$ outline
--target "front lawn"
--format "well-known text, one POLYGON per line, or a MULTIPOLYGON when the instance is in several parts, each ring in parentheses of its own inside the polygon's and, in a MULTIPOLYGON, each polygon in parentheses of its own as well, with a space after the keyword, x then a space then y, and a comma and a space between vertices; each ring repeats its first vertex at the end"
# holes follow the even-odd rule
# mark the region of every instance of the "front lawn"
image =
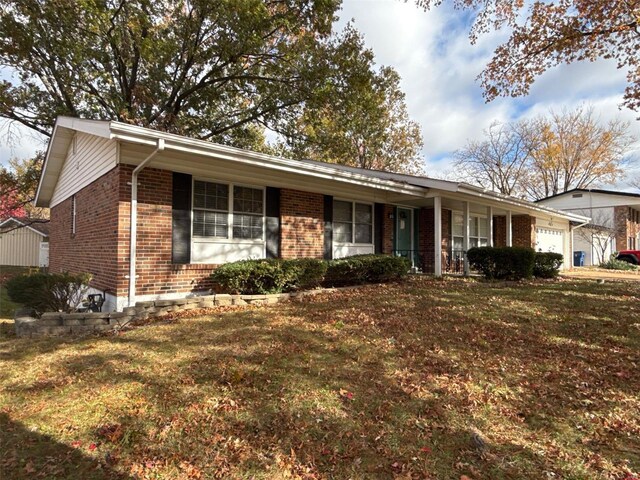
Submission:
POLYGON ((567 280, 520 285, 492 284, 461 279, 439 280, 417 277, 397 285, 363 287, 274 306, 237 310, 229 308, 205 316, 160 322, 115 335, 72 340, 0 338, 0 478, 167 479, 247 478, 426 479, 631 479, 640 468, 640 283, 567 280))

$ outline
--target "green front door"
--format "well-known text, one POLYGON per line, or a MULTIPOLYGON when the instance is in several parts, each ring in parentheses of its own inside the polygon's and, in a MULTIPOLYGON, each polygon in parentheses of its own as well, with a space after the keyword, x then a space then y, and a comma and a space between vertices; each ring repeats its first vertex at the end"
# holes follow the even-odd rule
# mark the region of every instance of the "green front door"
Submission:
POLYGON ((397 208, 396 227, 396 246, 397 254, 403 256, 410 258, 412 258, 411 252, 413 249, 413 210, 399 207, 397 208))

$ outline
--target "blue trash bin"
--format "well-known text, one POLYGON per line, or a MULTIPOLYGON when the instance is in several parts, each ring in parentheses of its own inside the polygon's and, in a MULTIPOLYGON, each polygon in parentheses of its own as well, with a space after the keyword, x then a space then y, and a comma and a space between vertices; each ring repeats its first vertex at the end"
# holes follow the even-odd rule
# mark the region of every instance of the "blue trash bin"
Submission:
POLYGON ((574 261, 573 265, 577 267, 581 267, 584 266, 585 256, 586 256, 586 252, 582 251, 574 251, 574 261))

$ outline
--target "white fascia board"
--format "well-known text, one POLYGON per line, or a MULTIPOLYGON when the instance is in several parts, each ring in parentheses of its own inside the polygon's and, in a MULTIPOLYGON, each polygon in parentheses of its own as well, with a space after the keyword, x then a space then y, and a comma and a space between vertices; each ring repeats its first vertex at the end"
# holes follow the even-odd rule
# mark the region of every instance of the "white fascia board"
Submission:
POLYGON ((103 120, 89 120, 62 116, 57 118, 56 125, 62 127, 81 132, 105 138, 111 138, 111 122, 103 120))
POLYGON ((382 179, 354 172, 348 172, 322 164, 315 165, 308 162, 302 162, 221 145, 206 141, 194 139, 115 122, 111 122, 112 126, 111 137, 121 141, 153 146, 157 144, 158 139, 163 139, 165 143, 165 150, 173 150, 191 154, 211 157, 234 162, 267 168, 273 170, 299 174, 348 183, 425 198, 429 195, 425 188, 396 181, 382 179))
POLYGON ((505 204, 511 205, 532 211, 555 216, 572 221, 583 222, 590 221, 591 218, 559 210, 549 207, 545 207, 535 203, 501 194, 470 185, 466 184, 460 184, 458 191, 464 193, 477 197, 489 199, 505 204))

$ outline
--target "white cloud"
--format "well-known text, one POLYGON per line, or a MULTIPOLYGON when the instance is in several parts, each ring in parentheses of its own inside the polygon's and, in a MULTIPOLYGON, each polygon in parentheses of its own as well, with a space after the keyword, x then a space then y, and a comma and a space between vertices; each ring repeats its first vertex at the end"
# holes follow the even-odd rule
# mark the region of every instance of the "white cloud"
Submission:
POLYGON ((421 124, 424 138, 427 171, 441 173, 451 168, 452 152, 464 146, 468 140, 481 138, 484 130, 494 121, 507 121, 546 113, 551 109, 572 108, 585 103, 591 104, 604 121, 620 116, 631 123, 632 132, 640 138, 640 123, 636 121, 637 113, 618 108, 626 81, 624 72, 615 69, 615 63, 603 60, 555 67, 544 74, 534 83, 529 96, 521 98, 499 98, 488 104, 483 101, 481 88, 475 79, 490 59, 496 46, 507 38, 504 32, 493 32, 481 37, 476 45, 471 45, 468 38, 467 14, 442 6, 425 13, 412 2, 396 2, 345 0, 338 29, 353 17, 355 25, 364 35, 366 44, 374 50, 378 64, 393 66, 402 76, 402 85, 411 117, 421 124))

